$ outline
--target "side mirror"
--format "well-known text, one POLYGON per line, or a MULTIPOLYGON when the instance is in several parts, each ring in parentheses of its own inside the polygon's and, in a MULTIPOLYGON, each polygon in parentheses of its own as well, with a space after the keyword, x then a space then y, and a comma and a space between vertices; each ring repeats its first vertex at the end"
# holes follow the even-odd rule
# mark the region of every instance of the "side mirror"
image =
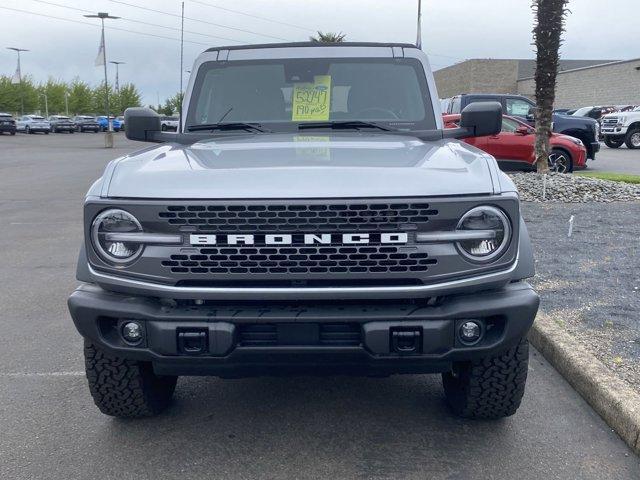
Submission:
POLYGON ((502 124, 502 105, 498 102, 479 102, 472 103, 463 109, 461 116, 460 127, 468 131, 468 136, 475 137, 495 135, 501 132, 502 124))
POLYGON ((160 116, 156 112, 149 108, 143 107, 127 108, 124 115, 125 119, 125 134, 128 139, 133 140, 147 142, 154 142, 153 135, 161 130, 161 123, 160 116))
POLYGON ((531 133, 531 131, 528 127, 524 126, 519 126, 515 131, 516 134, 521 135, 527 135, 531 133))

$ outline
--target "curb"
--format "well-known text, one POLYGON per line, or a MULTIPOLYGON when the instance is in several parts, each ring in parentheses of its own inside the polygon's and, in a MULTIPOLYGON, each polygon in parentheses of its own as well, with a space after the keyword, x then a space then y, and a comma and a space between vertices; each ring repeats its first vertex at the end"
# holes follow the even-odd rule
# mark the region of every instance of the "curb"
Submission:
POLYGON ((606 422, 636 453, 640 456, 640 395, 624 381, 612 374, 610 370, 584 347, 580 345, 565 331, 552 320, 544 315, 538 315, 529 334, 529 340, 533 345, 592 407, 606 422))

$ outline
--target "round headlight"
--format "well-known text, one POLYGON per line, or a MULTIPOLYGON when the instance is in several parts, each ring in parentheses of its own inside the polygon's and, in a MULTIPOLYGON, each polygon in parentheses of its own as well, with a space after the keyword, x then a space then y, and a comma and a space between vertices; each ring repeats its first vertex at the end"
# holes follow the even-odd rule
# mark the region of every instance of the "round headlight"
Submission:
POLYGON ((142 232, 142 227, 138 220, 132 215, 124 210, 116 209, 110 209, 100 213, 93 221, 91 231, 91 237, 94 248, 101 258, 107 262, 118 264, 124 264, 129 263, 134 260, 142 253, 143 245, 136 243, 126 242, 110 239, 109 234, 142 232))
POLYGON ((489 234, 486 238, 471 239, 458 242, 459 249, 464 256, 471 260, 478 262, 488 262, 494 260, 504 253, 509 243, 511 235, 511 228, 510 223, 505 213, 500 209, 490 206, 480 206, 472 209, 463 215, 457 226, 457 231, 483 231, 489 234))

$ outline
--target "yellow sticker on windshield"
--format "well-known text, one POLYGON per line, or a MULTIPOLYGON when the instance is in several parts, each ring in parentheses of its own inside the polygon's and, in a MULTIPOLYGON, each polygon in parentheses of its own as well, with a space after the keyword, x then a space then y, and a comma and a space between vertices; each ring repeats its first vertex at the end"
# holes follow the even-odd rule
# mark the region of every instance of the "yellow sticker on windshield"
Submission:
POLYGON ((331 76, 325 75, 323 76, 314 76, 314 83, 303 83, 295 84, 293 94, 292 121, 328 121, 330 114, 331 88, 331 76))

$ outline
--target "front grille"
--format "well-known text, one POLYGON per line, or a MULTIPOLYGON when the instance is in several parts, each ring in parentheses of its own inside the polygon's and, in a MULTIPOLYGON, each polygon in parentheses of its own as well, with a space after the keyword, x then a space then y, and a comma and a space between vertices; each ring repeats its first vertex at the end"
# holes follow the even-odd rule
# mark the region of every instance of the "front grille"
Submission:
POLYGON ((168 260, 162 261, 162 266, 168 268, 174 274, 196 274, 200 275, 213 274, 291 274, 390 273, 426 272, 430 266, 437 264, 437 260, 424 252, 407 251, 401 246, 366 245, 368 246, 304 247, 263 247, 249 248, 243 247, 199 248, 197 254, 183 254, 171 255, 168 260))
POLYGON ((606 118, 602 120, 603 127, 604 126, 614 126, 618 124, 618 119, 616 118, 606 118))
POLYGON ((398 291, 408 287, 435 284, 501 270, 512 264, 517 253, 519 216, 517 199, 511 194, 498 196, 477 196, 389 198, 265 199, 232 200, 228 199, 110 200, 90 201, 85 207, 85 228, 88 233, 94 219, 104 208, 123 208, 136 217, 146 233, 180 235, 181 243, 147 245, 137 260, 124 269, 105 264, 96 253, 87 238, 87 253, 92 266, 104 273, 176 287, 223 290, 228 289, 280 289, 277 295, 285 296, 287 288, 296 293, 306 289, 398 287, 398 291), (462 256, 454 243, 416 242, 417 235, 423 233, 453 231, 464 213, 481 204, 492 204, 504 209, 512 222, 514 240, 505 255, 489 265, 471 263, 462 256))
POLYGON ((293 232, 297 231, 314 232, 349 232, 365 230, 376 231, 393 231, 401 229, 405 224, 423 224, 438 214, 438 210, 431 208, 428 203, 393 203, 286 204, 252 205, 170 205, 158 213, 159 219, 175 227, 193 227, 199 231, 228 232, 293 232))
POLYGON ((262 346, 295 345, 338 346, 358 346, 361 342, 361 326, 356 323, 334 323, 328 324, 307 323, 303 324, 238 324, 238 345, 243 346, 262 346))

